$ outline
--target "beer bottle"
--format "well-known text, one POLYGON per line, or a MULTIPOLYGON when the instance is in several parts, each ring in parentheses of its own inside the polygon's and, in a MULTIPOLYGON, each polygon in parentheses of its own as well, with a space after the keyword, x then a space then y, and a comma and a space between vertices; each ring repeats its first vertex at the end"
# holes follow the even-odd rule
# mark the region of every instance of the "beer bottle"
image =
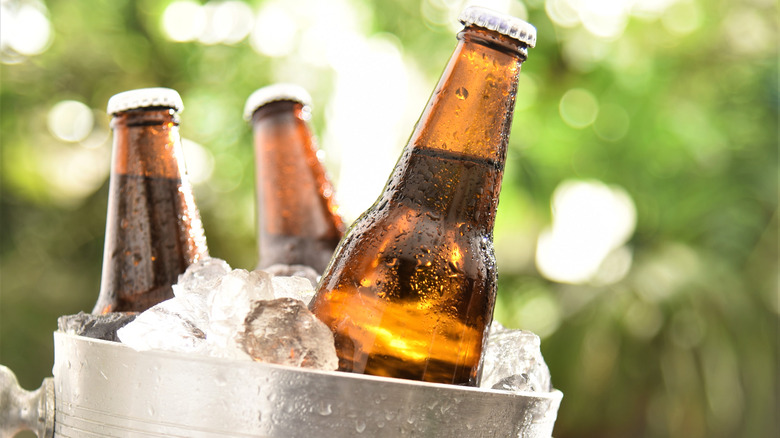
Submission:
POLYGON ((492 240, 492 233, 521 65, 535 41, 535 28, 524 21, 482 8, 469 7, 459 17, 465 28, 458 35, 458 44, 380 197, 349 229, 326 270, 310 306, 313 312, 334 331, 340 370, 352 372, 452 384, 475 385, 485 334, 491 323, 496 291, 496 272, 492 240))
POLYGON ((246 101, 244 116, 253 126, 256 170, 257 224, 259 261, 258 268, 264 269, 276 265, 306 265, 321 273, 330 259, 343 234, 344 227, 333 198, 333 190, 317 152, 309 126, 311 99, 303 88, 290 84, 274 84, 255 91, 246 101))
POLYGON ((179 132, 178 112, 183 109, 181 98, 176 91, 164 88, 149 88, 128 91, 112 96, 108 103, 108 112, 112 117, 111 126, 114 132, 102 277, 99 296, 92 313, 99 314, 111 312, 142 311, 160 302, 173 297, 172 286, 189 265, 202 258, 209 257, 202 224, 187 177, 179 132))

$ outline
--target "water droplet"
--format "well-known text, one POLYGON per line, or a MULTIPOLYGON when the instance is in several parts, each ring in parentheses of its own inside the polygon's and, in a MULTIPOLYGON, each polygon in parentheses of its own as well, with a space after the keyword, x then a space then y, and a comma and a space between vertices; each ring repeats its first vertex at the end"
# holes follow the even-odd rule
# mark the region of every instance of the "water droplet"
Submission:
POLYGON ((319 414, 323 416, 328 416, 332 414, 332 408, 331 404, 329 404, 320 407, 319 414))
POLYGON ((468 96, 468 90, 463 87, 459 87, 455 92, 456 98, 457 96, 460 100, 464 100, 469 97, 468 96))
POLYGON ((365 422, 361 420, 357 420, 356 423, 356 430, 358 433, 362 433, 366 428, 366 424, 365 422))

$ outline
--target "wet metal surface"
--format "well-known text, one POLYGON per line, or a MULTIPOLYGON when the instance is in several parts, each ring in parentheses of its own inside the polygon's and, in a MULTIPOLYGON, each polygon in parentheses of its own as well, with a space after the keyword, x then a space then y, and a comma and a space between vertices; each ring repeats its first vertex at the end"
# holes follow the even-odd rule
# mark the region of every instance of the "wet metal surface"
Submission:
POLYGON ((501 437, 550 438, 562 395, 559 391, 542 394, 516 394, 476 388, 418 382, 344 373, 316 371, 245 361, 228 360, 158 351, 137 352, 121 344, 55 332, 54 388, 56 404, 55 437, 207 437, 469 437, 501 437))

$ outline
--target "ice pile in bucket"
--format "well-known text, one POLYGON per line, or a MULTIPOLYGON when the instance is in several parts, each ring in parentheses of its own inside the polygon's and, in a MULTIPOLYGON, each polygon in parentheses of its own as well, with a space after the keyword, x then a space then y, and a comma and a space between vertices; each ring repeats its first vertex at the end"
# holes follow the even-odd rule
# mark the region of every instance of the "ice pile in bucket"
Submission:
MULTIPOLYGON (((337 370, 338 363, 332 332, 306 308, 315 293, 316 272, 305 266, 273 266, 265 270, 249 271, 231 268, 223 259, 208 258, 190 266, 173 287, 174 298, 163 302, 136 316, 118 313, 98 316, 83 314, 60 318, 60 329, 66 332, 119 341, 139 351, 155 349, 235 359, 244 359, 277 364, 326 370, 337 370)), ((517 392, 548 392, 552 390, 549 370, 541 354, 539 337, 530 331, 508 329, 493 320, 483 354, 480 388, 517 392)))
POLYGON ((252 359, 263 362, 335 371, 338 363, 331 330, 308 311, 307 305, 314 293, 312 282, 303 276, 277 276, 265 271, 232 270, 225 261, 212 257, 190 266, 173 287, 174 297, 155 306, 137 316, 135 320, 118 330, 117 335, 121 342, 137 350, 156 349, 238 359, 252 359))

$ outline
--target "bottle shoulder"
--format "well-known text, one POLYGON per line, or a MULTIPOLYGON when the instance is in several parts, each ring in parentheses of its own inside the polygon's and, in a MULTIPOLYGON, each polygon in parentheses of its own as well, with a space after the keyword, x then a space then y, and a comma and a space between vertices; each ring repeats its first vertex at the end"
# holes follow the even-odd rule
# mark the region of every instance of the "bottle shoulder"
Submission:
POLYGON ((437 257, 458 253, 462 254, 473 253, 492 252, 492 245, 483 244, 491 240, 491 234, 483 228, 460 220, 454 220, 431 210, 420 210, 412 206, 396 202, 388 202, 381 208, 371 208, 353 224, 349 231, 345 246, 354 246, 361 254, 374 253, 374 257, 421 257, 429 254, 437 257))

